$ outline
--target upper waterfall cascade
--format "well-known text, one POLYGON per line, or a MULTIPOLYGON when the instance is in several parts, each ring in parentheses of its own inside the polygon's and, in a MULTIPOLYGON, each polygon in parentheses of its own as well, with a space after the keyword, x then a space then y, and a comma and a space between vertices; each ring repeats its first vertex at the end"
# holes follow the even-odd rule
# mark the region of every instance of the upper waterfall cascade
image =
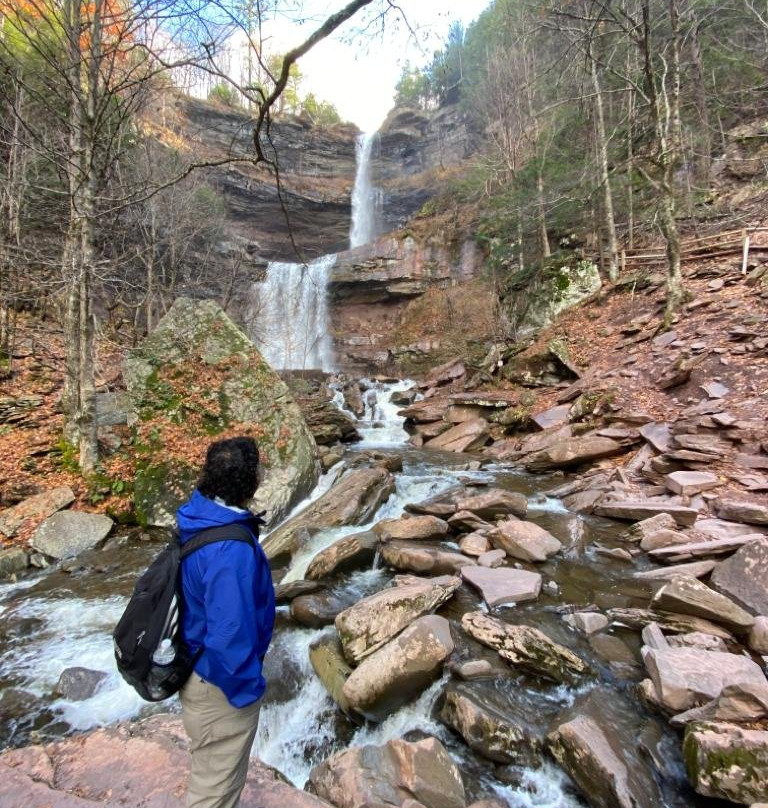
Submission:
POLYGON ((356 144, 356 176, 352 196, 352 223, 350 233, 350 249, 369 243, 377 236, 377 219, 380 206, 380 194, 371 181, 371 156, 376 138, 375 134, 366 133, 358 136, 356 144))
MULTIPOLYGON (((250 314, 250 335, 271 367, 281 370, 319 369, 328 372, 334 370, 333 344, 328 325, 327 289, 336 256, 332 254, 321 257, 310 263, 271 262, 267 268, 265 281, 254 286, 250 314)), ((356 147, 356 175, 352 199, 352 224, 350 234, 350 247, 366 243, 375 237, 379 196, 370 179, 370 159, 375 135, 364 134, 358 137, 356 147)))

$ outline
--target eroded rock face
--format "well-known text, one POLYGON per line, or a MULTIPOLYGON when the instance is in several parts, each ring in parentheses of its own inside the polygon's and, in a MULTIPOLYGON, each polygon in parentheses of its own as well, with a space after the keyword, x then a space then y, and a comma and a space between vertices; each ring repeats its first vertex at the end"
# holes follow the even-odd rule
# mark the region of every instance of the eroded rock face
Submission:
POLYGON ((298 515, 287 521, 267 536, 261 543, 268 558, 295 551, 302 531, 346 525, 365 524, 394 490, 394 479, 388 470, 380 466, 370 467, 350 470, 327 492, 298 515))
MULTIPOLYGON (((179 716, 156 715, 140 722, 120 725, 64 739, 55 743, 6 751, 0 755, 0 806, 54 806, 58 808, 91 808, 95 805, 103 805, 107 808, 127 808, 140 805, 144 808, 184 808, 189 765, 188 741, 179 716)), ((325 801, 289 785, 279 772, 252 757, 240 805, 244 808, 331 808, 325 801)))
POLYGON ((436 738, 428 738, 415 743, 395 739, 382 746, 356 747, 339 752, 314 768, 310 774, 308 788, 338 808, 385 808, 404 805, 409 799, 426 808, 466 808, 466 799, 460 773, 441 743, 436 738))
POLYGON ((459 578, 448 576, 426 579, 411 576, 402 584, 367 597, 337 616, 335 623, 347 659, 356 664, 382 646, 417 618, 432 611, 451 597, 461 583, 459 578))
POLYGON ((454 645, 448 620, 434 615, 427 615, 416 620, 395 638, 370 655, 351 673, 343 687, 343 694, 353 710, 373 720, 382 720, 413 698, 440 675, 444 661, 452 653, 454 645))
POLYGON ((741 804, 749 804, 764 799, 768 793, 768 731, 743 728, 730 723, 702 723, 690 725, 686 732, 683 744, 683 751, 688 777, 698 794, 724 799, 741 804))
MULTIPOLYGON (((236 423, 254 429, 267 473, 253 502, 255 511, 268 510, 269 524, 274 524, 300 499, 308 494, 317 479, 316 446, 299 409, 282 380, 270 369, 252 343, 214 301, 179 298, 149 336, 125 357, 124 376, 136 417, 166 420, 184 416, 184 400, 193 394, 205 402, 206 416, 213 425, 223 428, 236 423), (201 366, 215 368, 219 379, 213 388, 201 381, 196 369, 201 366), (182 392, 175 385, 186 385, 182 392)), ((198 470, 172 467, 158 462, 139 471, 136 478, 136 506, 147 523, 165 527, 172 526, 176 508, 189 494, 198 470)), ((203 432, 191 437, 207 442, 211 439, 203 432)))
POLYGON ((462 628, 471 636, 483 644, 496 650, 502 658, 526 672, 559 682, 575 682, 588 672, 588 665, 574 653, 553 641, 542 632, 529 626, 509 624, 480 612, 467 612, 462 619, 462 628))

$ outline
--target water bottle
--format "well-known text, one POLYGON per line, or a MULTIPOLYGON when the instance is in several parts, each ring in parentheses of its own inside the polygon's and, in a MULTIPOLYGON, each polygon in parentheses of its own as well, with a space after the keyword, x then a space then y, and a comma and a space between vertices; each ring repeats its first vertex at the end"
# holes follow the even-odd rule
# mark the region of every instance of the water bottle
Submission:
POLYGON ((152 656, 152 661, 156 664, 164 666, 170 664, 175 659, 175 652, 171 638, 164 638, 156 649, 152 656))

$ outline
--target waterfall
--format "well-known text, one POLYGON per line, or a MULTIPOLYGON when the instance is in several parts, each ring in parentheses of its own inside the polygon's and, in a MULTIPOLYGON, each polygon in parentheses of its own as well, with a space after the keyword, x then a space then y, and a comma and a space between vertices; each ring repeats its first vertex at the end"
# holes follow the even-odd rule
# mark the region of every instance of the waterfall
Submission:
POLYGON ((333 347, 328 328, 327 286, 331 268, 337 257, 331 253, 308 264, 270 262, 265 281, 255 287, 250 313, 250 335, 271 367, 278 369, 308 369, 333 370, 333 347))
POLYGON ((371 182, 371 153, 376 134, 360 134, 356 142, 356 174, 352 197, 352 223, 350 233, 350 248, 354 248, 371 242, 377 234, 377 209, 379 205, 379 194, 371 182))

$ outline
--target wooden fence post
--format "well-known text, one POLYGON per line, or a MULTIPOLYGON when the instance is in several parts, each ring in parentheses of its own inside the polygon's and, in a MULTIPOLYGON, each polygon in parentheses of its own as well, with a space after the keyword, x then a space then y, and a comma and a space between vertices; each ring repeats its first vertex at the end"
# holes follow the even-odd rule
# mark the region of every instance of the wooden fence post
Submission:
POLYGON ((744 277, 747 272, 747 267, 750 244, 750 238, 749 233, 745 228, 742 232, 743 240, 742 265, 741 273, 744 277))

